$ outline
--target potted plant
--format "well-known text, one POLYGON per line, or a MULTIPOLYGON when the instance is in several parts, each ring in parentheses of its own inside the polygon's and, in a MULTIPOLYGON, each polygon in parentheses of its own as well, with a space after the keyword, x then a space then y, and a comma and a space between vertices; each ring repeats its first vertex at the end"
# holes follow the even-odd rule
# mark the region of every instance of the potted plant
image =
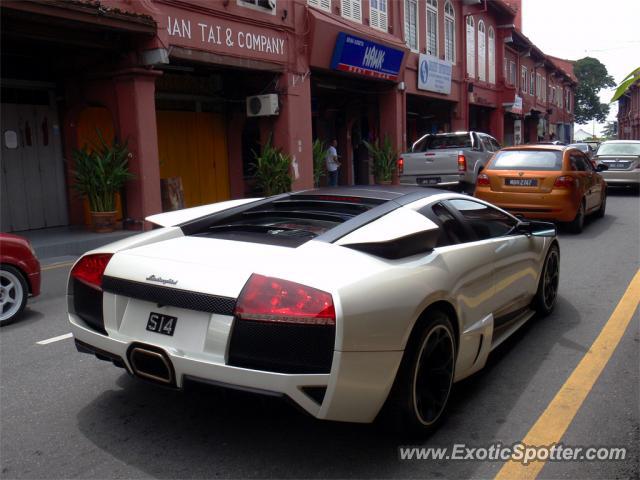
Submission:
POLYGON ((271 136, 262 149, 260 154, 254 153, 255 162, 253 165, 256 184, 263 192, 265 196, 269 196, 291 191, 292 179, 290 171, 291 163, 291 157, 272 145, 271 136))
POLYGON ((321 177, 325 176, 325 168, 326 170, 325 162, 327 151, 324 142, 317 138, 313 143, 312 147, 313 153, 313 171, 314 185, 316 188, 319 187, 321 177))
POLYGON ((86 145, 72 153, 75 162, 74 179, 74 187, 81 195, 86 196, 89 202, 93 228, 97 232, 109 232, 114 230, 116 213, 115 200, 116 194, 133 175, 129 172, 128 165, 131 155, 126 142, 122 143, 115 139, 110 143, 105 141, 100 131, 98 131, 98 142, 89 149, 86 145))
POLYGON ((373 144, 363 140, 363 141, 373 160, 373 173, 376 184, 391 184, 395 172, 397 167, 397 153, 394 148, 388 135, 386 135, 381 145, 379 140, 376 140, 373 144))

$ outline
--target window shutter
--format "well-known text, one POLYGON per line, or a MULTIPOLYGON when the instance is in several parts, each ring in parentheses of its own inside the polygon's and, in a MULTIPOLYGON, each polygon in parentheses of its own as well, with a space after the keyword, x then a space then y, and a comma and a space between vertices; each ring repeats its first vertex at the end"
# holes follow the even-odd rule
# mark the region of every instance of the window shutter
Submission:
POLYGON ((489 83, 495 84, 495 33, 492 27, 490 27, 489 30, 488 60, 489 66, 489 83))
POLYGON ((476 60, 475 45, 475 32, 474 23, 473 17, 468 17, 467 21, 466 30, 467 56, 467 72, 470 78, 475 78, 475 64, 476 60))
POLYGON ((357 21, 361 22, 362 21, 362 17, 361 0, 351 0, 352 4, 352 18, 357 21))
POLYGON ((352 18, 351 0, 341 0, 341 10, 342 16, 348 18, 352 18))
POLYGON ((362 21, 362 17, 361 0, 341 0, 341 8, 342 16, 349 19, 360 22, 362 21))
POLYGON ((331 0, 307 0, 309 5, 312 6, 319 8, 323 10, 328 11, 330 12, 331 6, 331 0))
POLYGON ((378 23, 380 29, 386 32, 388 31, 388 23, 387 10, 388 6, 387 4, 387 0, 379 0, 379 6, 378 15, 379 25, 378 23))
POLYGON ((378 0, 370 0, 369 24, 372 28, 380 28, 380 24, 378 4, 378 0))

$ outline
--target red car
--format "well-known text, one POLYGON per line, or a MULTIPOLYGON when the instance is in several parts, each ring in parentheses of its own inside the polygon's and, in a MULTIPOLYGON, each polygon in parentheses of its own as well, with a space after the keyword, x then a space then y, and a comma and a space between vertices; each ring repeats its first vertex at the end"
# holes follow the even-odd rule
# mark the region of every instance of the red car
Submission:
POLYGON ((0 233, 0 326, 6 325, 16 318, 24 309, 29 295, 36 297, 40 292, 41 273, 40 264, 30 243, 25 239, 15 235, 0 233))

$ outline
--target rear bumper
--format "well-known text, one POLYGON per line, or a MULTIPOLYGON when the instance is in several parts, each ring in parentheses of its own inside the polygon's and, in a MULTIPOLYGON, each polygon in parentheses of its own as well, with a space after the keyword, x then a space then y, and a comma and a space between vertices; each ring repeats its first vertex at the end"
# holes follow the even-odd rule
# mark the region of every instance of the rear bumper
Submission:
POLYGON ((461 183, 473 183, 473 180, 467 179, 465 175, 461 174, 448 174, 426 173, 425 174, 415 175, 400 175, 399 180, 401 185, 407 185, 416 186, 416 185, 428 187, 435 186, 445 187, 450 186, 455 186, 461 183), (418 179, 438 179, 437 183, 418 183, 418 179))
POLYGON ((618 170, 620 171, 613 170, 609 170, 601 172, 600 173, 607 183, 611 185, 640 185, 640 169, 636 169, 628 171, 618 170))
POLYGON ((575 217, 578 209, 580 199, 568 190, 553 190, 548 193, 531 193, 497 192, 493 191, 488 187, 477 187, 475 193, 476 197, 489 202, 514 214, 520 214, 528 218, 546 220, 552 220, 564 222, 572 221, 575 217))
MULTIPOLYGON (((402 357, 403 351, 367 352, 350 352, 334 351, 330 374, 288 374, 254 370, 227 365, 225 356, 208 355, 204 352, 189 352, 147 344, 151 348, 162 352, 168 360, 174 373, 173 387, 181 389, 186 380, 194 380, 226 387, 271 395, 285 395, 314 417, 321 419, 365 423, 373 421, 387 398, 402 357), (318 388, 325 389, 324 395, 317 396, 318 388)), ((83 321, 74 314, 69 314, 71 330, 81 351, 95 354, 99 359, 111 361, 118 366, 124 366, 130 374, 135 371, 128 355, 132 344, 141 345, 136 339, 123 337, 119 332, 109 331, 109 336, 101 334, 85 326, 83 321)))

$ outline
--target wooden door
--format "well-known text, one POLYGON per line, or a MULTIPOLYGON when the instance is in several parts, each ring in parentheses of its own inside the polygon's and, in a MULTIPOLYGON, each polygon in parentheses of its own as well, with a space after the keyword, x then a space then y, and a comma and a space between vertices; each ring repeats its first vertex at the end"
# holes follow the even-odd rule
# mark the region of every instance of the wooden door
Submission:
POLYGON ((16 231, 66 225, 68 218, 60 129, 56 110, 46 105, 2 104, 2 140, 2 178, 1 183, 2 231, 16 231), (12 136, 16 141, 11 141, 12 136))
POLYGON ((229 199, 228 158, 226 140, 226 130, 223 115, 214 113, 174 111, 157 111, 157 121, 159 156, 161 178, 181 177, 184 190, 185 207, 207 204, 229 199))

